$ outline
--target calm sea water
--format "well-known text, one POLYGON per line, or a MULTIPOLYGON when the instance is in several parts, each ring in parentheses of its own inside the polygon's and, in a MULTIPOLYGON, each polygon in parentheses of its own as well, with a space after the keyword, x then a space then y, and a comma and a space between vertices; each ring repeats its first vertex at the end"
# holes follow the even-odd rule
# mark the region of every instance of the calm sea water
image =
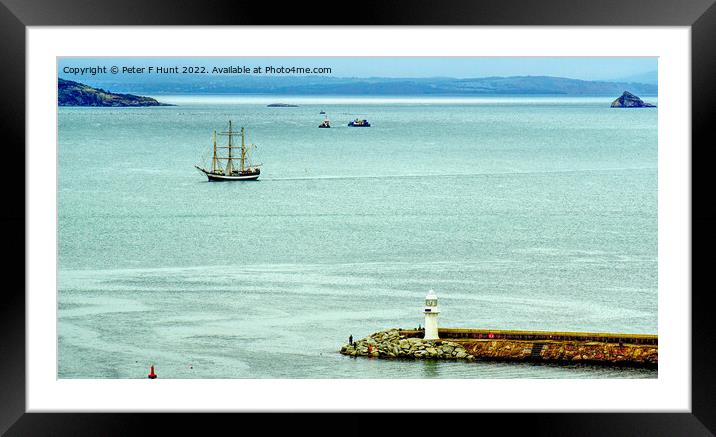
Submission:
POLYGON ((162 378, 651 378, 656 371, 524 364, 466 363, 352 359, 336 353, 349 335, 360 338, 380 329, 422 325, 422 301, 429 288, 435 289, 442 305, 441 326, 509 329, 597 331, 657 333, 657 109, 609 109, 610 98, 361 99, 190 97, 161 97, 179 106, 151 108, 59 108, 58 240, 59 244, 59 378, 144 378, 152 362, 162 378), (258 145, 253 159, 264 164, 259 182, 209 183, 192 166, 208 156, 213 129, 224 130, 229 119, 248 129, 248 140, 258 145), (345 124, 356 117, 368 118, 373 128, 349 128, 345 124), (298 102, 298 108, 267 108, 270 102, 298 102), (325 109, 335 128, 317 129, 325 109))

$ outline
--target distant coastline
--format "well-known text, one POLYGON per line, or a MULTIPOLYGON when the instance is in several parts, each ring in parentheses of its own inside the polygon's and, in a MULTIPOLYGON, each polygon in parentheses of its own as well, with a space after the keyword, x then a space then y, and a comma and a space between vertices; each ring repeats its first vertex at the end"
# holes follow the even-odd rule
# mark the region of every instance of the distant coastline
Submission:
POLYGON ((478 96, 611 96, 620 95, 626 88, 639 95, 658 96, 657 84, 611 81, 591 81, 549 76, 526 76, 490 77, 463 79, 451 78, 348 78, 299 76, 295 77, 231 76, 210 77, 160 78, 150 76, 120 81, 116 78, 93 76, 84 80, 95 87, 155 96, 184 94, 211 95, 242 94, 251 95, 360 96, 478 96))
MULTIPOLYGON (((476 95, 470 96, 448 95, 444 96, 436 95, 369 96, 349 95, 284 95, 280 96, 263 94, 166 94, 168 95, 151 95, 164 102, 179 106, 201 104, 213 105, 218 104, 247 104, 265 107, 269 104, 279 101, 295 104, 302 108, 317 106, 317 112, 328 108, 324 105, 356 105, 375 104, 420 105, 424 104, 433 105, 516 105, 553 104, 591 104, 608 107, 615 97, 613 96, 514 95, 476 95)), ((658 99, 657 95, 647 99, 656 103, 658 99)), ((277 111, 283 108, 272 108, 277 111)))

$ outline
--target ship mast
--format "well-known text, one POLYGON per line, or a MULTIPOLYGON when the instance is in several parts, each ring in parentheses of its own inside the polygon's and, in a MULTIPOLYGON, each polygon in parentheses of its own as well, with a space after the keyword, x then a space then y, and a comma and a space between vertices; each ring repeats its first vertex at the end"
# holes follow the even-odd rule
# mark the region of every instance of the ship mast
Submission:
POLYGON ((232 155, 232 146, 233 148, 232 141, 232 123, 230 119, 229 123, 228 140, 228 159, 226 169, 226 174, 230 176, 233 170, 232 155))
POLYGON ((216 171, 217 157, 217 149, 216 134, 216 130, 214 131, 213 146, 213 150, 212 169, 212 173, 216 171))
POLYGON ((244 140, 244 127, 242 127, 241 130, 241 157, 240 166, 242 174, 244 172, 244 168, 246 155, 246 150, 244 140))

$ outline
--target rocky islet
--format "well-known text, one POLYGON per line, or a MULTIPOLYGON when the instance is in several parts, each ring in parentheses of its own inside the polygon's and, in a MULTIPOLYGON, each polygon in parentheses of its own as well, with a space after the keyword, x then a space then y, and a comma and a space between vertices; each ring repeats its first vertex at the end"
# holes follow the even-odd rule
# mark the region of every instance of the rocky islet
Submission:
POLYGON ((656 105, 644 102, 644 101, 635 95, 625 90, 622 95, 613 101, 611 105, 612 108, 645 108, 656 107, 656 105))

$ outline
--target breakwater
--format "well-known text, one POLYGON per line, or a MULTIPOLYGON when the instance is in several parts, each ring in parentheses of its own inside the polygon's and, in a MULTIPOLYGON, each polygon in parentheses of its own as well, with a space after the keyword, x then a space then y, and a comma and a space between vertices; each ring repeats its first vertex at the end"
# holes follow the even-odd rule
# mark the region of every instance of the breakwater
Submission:
POLYGON ((445 359, 470 361, 481 360, 541 362, 562 363, 576 363, 656 368, 658 364, 658 339, 656 335, 564 332, 486 330, 474 329, 443 329, 439 330, 440 340, 423 340, 423 330, 392 329, 381 331, 342 347, 340 353, 345 355, 385 358, 445 359))

